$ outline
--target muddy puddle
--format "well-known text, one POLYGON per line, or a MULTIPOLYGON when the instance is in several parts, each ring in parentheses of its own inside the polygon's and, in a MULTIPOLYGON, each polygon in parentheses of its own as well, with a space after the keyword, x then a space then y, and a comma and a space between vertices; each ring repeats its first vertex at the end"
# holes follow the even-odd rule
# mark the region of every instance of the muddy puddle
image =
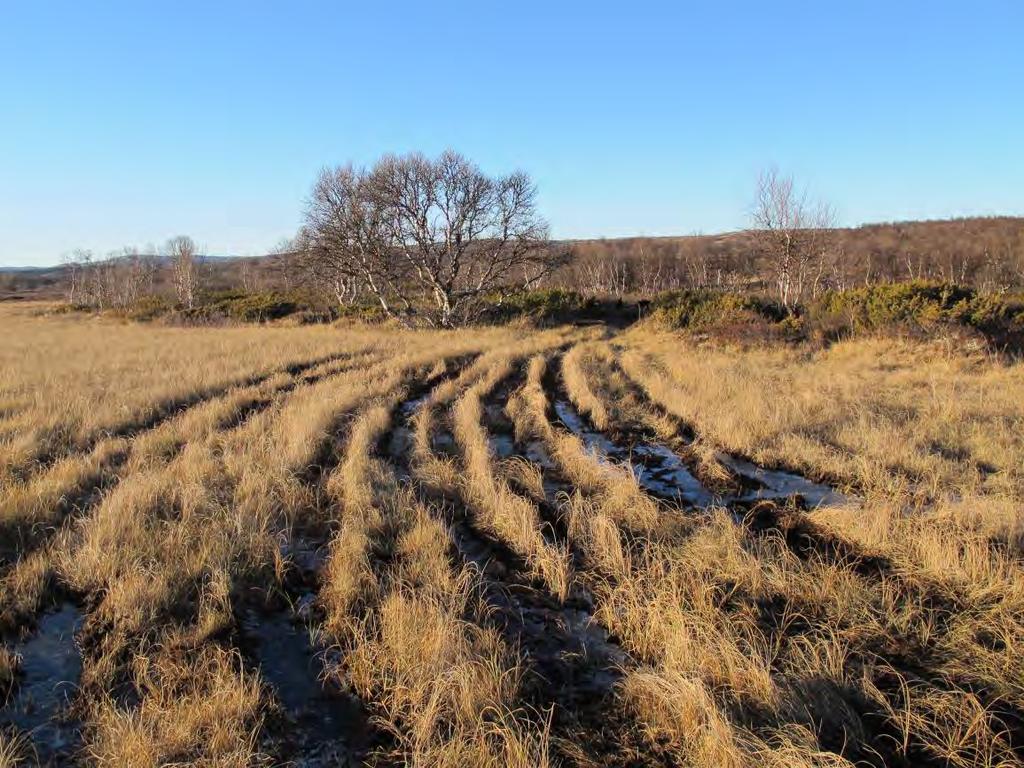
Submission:
POLYGON ((554 403, 555 413, 565 426, 579 438, 596 459, 628 465, 643 488, 654 496, 696 507, 706 507, 715 503, 716 498, 690 471, 684 462, 672 451, 664 446, 652 443, 639 443, 627 450, 611 441, 606 435, 588 428, 585 421, 568 401, 557 399, 554 403))
POLYGON ((491 454, 499 459, 506 459, 516 455, 516 448, 513 436, 508 434, 491 432, 488 437, 491 454))
POLYGON ((526 654, 532 665, 548 683, 554 685, 560 697, 573 699, 588 695, 606 694, 621 676, 620 669, 629 664, 628 655, 612 640, 607 632, 594 618, 592 600, 584 593, 574 594, 563 604, 533 585, 518 557, 500 543, 481 535, 464 520, 457 519, 452 522, 453 539, 457 550, 465 561, 476 565, 484 576, 484 586, 488 604, 493 611, 492 618, 504 626, 504 631, 526 654))
POLYGON ((821 506, 840 506, 854 503, 854 499, 839 492, 825 484, 815 482, 794 473, 764 468, 746 460, 718 453, 717 458, 733 473, 757 486, 755 489, 741 494, 737 497, 737 501, 750 501, 764 499, 779 499, 798 495, 809 508, 821 506))
POLYGON ((653 495, 700 508, 735 502, 747 502, 765 499, 785 499, 798 495, 808 507, 844 505, 854 501, 826 484, 817 483, 794 473, 764 468, 746 460, 719 453, 716 457, 743 482, 745 489, 736 495, 717 495, 706 488, 676 453, 666 446, 651 442, 638 442, 628 449, 618 445, 602 433, 591 429, 583 418, 568 401, 559 399, 554 402, 554 411, 563 425, 581 439, 586 447, 599 460, 629 465, 642 487, 653 495))
POLYGON ((76 691, 82 668, 82 660, 75 638, 83 622, 83 613, 73 603, 65 603, 41 617, 36 631, 15 649, 21 660, 17 686, 6 707, 0 711, 0 724, 14 727, 30 736, 38 761, 43 765, 72 765, 71 755, 80 744, 79 723, 69 716, 68 705, 76 691))
POLYGON ((358 699, 323 680, 324 652, 311 638, 307 624, 296 615, 303 612, 309 601, 300 599, 294 611, 288 610, 270 613, 254 610, 247 611, 238 622, 243 648, 257 667, 264 682, 272 689, 281 709, 281 724, 267 729, 270 738, 264 749, 288 760, 288 765, 309 767, 359 764, 359 757, 367 747, 369 732, 366 716, 358 699))

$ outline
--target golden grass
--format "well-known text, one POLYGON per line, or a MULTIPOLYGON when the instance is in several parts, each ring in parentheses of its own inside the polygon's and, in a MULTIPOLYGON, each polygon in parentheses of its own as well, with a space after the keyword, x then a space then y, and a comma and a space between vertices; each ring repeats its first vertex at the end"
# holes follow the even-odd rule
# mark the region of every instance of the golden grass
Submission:
POLYGON ((22 735, 0 731, 0 768, 16 768, 30 764, 30 759, 36 757, 30 741, 22 735))
POLYGON ((5 342, 0 349, 0 401, 16 412, 4 421, 0 441, 0 476, 31 467, 32 462, 47 455, 81 447, 101 435, 144 423, 175 403, 189 401, 291 365, 328 357, 341 351, 354 352, 382 342, 381 330, 347 330, 342 344, 337 330, 330 327, 273 327, 179 328, 119 323, 103 319, 87 320, 74 316, 37 317, 29 308, 6 305, 0 308, 0 321, 5 329, 5 342))
POLYGON ((677 749, 688 756, 689 762, 694 765, 719 766, 727 768, 744 765, 743 754, 734 728, 719 710, 710 692, 702 682, 685 676, 679 672, 648 669, 639 669, 628 673, 622 684, 622 695, 652 739, 664 738, 674 743, 677 749))
POLYGON ((504 480, 495 476, 492 467, 494 463, 481 422, 483 398, 503 379, 512 374, 513 360, 507 358, 496 361, 485 377, 470 387, 455 405, 453 418, 456 438, 464 452, 466 471, 462 479, 464 494, 480 526, 505 542, 526 560, 531 570, 543 580, 554 595, 563 601, 568 594, 572 580, 572 571, 567 550, 545 540, 541 521, 535 504, 513 492, 504 480))
POLYGON ((10 689, 20 665, 19 658, 12 650, 5 646, 0 645, 0 702, 6 698, 6 692, 10 689))
POLYGON ((481 615, 484 609, 476 603, 475 573, 465 567, 454 569, 449 562, 450 534, 410 490, 399 486, 392 470, 371 452, 390 424, 390 414, 405 395, 401 389, 366 409, 353 424, 345 460, 328 482, 329 493, 344 510, 341 528, 334 539, 321 596, 327 610, 326 630, 349 650, 344 665, 334 673, 348 680, 364 697, 374 700, 378 723, 395 735, 403 764, 418 766, 544 766, 548 764, 546 735, 526 722, 515 706, 521 676, 520 662, 495 632, 466 620, 466 615, 481 615), (381 563, 377 552, 392 551, 392 558, 381 563))
POLYGON ((203 649, 186 657, 157 649, 149 655, 135 659, 134 680, 141 693, 141 705, 130 710, 121 709, 111 701, 102 701, 96 706, 93 720, 96 736, 89 748, 90 757, 99 766, 128 767, 182 764, 244 768, 259 759, 255 741, 261 722, 263 705, 259 680, 239 671, 241 660, 219 649, 203 649))
POLYGON ((562 359, 562 377, 571 400, 580 412, 587 415, 598 430, 606 430, 609 426, 609 414, 604 402, 593 392, 583 367, 587 361, 596 358, 606 362, 612 355, 606 345, 593 344, 576 344, 565 353, 562 359))
MULTIPOLYGON (((288 590, 290 542, 301 535, 330 548, 319 581, 317 633, 342 651, 325 673, 356 692, 394 746, 373 759, 419 766, 545 766, 565 737, 529 706, 533 663, 488 611, 483 576, 461 559, 445 522, 455 501, 469 510, 465 522, 515 550, 551 594, 564 598, 581 586, 594 598, 594 615, 627 654, 613 702, 666 761, 693 766, 837 766, 926 756, 952 766, 1020 766, 1018 714, 1024 711, 1024 582, 1020 564, 1024 395, 1020 365, 910 342, 861 340, 823 350, 710 348, 638 327, 606 344, 589 332, 482 329, 452 333, 336 328, 152 328, 2 307, 0 313, 19 332, 0 343, 0 559, 0 626, 10 640, 0 652, 0 691, 17 683, 15 631, 30 630, 42 607, 68 594, 86 606, 82 674, 75 706, 84 723, 84 749, 94 765, 250 765, 275 762, 261 751, 275 693, 232 644, 237 611, 288 590), (630 469, 599 460, 579 439, 549 421, 545 373, 554 365, 574 405, 615 440, 641 429, 683 452, 713 481, 720 449, 847 484, 864 496, 859 506, 807 510, 769 503, 696 513, 660 504, 645 494, 630 469), (526 362, 526 379, 506 404, 519 442, 539 440, 556 467, 546 471, 522 458, 498 461, 488 445, 485 403, 526 362), (408 480, 378 450, 400 405, 415 394, 427 394, 415 418, 408 480), (568 484, 568 494, 545 498, 545 472, 568 484), (112 693, 129 683, 139 692, 137 703, 118 703, 112 693), (443 432, 456 438, 451 457, 435 449, 443 432), (679 420, 697 430, 696 445, 680 439, 679 420)), ((0 766, 33 764, 31 735, 0 735, 0 766)))
MULTIPOLYGON (((989 499, 1024 499, 1024 364, 1004 363, 976 354, 952 353, 936 345, 879 339, 844 341, 818 353, 784 348, 734 350, 702 346, 638 329, 627 335, 622 364, 653 399, 722 448, 747 455, 762 463, 792 465, 816 477, 834 478, 866 492, 929 501, 940 498, 969 500, 970 507, 989 503, 989 499)), ((1020 533, 1020 519, 1004 520, 1005 509, 998 509, 987 525, 1004 536, 1020 533)))

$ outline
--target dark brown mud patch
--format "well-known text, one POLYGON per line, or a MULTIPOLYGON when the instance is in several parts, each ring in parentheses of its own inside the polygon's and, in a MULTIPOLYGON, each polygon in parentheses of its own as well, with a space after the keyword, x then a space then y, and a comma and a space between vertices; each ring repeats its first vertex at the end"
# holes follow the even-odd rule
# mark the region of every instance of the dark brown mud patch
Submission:
POLYGON ((40 765, 60 766, 77 764, 74 757, 81 744, 80 724, 71 713, 69 706, 76 692, 82 669, 82 658, 76 637, 83 623, 83 614, 79 607, 69 601, 40 617, 36 630, 15 649, 20 659, 20 669, 16 686, 6 705, 0 712, 0 725, 28 734, 40 765))

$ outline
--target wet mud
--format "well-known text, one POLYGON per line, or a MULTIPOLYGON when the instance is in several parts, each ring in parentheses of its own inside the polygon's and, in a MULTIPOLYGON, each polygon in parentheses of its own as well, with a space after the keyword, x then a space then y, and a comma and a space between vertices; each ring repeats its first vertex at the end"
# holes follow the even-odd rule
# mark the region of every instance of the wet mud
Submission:
POLYGON ((813 481, 795 473, 758 466, 752 462, 719 452, 715 457, 741 481, 742 490, 733 494, 716 493, 704 486, 683 459, 667 446, 636 435, 629 445, 620 444, 604 433, 592 428, 589 423, 567 399, 555 398, 553 405, 554 412, 564 427, 581 439, 597 460, 611 462, 629 467, 642 487, 653 496, 697 508, 743 504, 765 500, 797 499, 806 509, 824 505, 833 506, 855 503, 853 499, 824 484, 813 481))
POLYGON ((312 639, 309 621, 313 603, 311 595, 298 601, 294 607, 274 612, 252 609, 245 610, 238 622, 239 645, 272 692, 277 708, 269 715, 263 736, 262 750, 288 765, 315 768, 334 766, 361 765, 368 746, 371 732, 362 703, 351 693, 337 689, 324 675, 325 661, 328 651, 312 639))
POLYGON ((50 766, 76 765, 75 754, 81 745, 80 724, 70 709, 81 676, 82 660, 76 637, 83 623, 83 614, 79 607, 69 601, 40 617, 35 631, 14 648, 20 659, 20 668, 14 689, 6 705, 0 712, 0 724, 29 736, 38 764, 50 766))

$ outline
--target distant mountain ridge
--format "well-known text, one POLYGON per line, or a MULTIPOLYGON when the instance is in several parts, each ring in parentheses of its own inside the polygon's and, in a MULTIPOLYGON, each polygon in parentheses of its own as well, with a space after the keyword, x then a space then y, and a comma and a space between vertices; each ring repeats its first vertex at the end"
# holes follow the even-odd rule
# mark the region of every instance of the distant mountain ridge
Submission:
MULTIPOLYGON (((1024 286, 1024 216, 995 216, 871 223, 834 230, 833 245, 841 259, 852 265, 866 265, 866 274, 876 280, 898 280, 916 277, 961 281, 961 276, 982 264, 997 261, 1016 276, 1012 282, 1024 286)), ((721 267, 741 260, 754 251, 750 233, 743 230, 725 233, 578 239, 565 239, 558 242, 572 247, 578 263, 631 262, 647 259, 663 263, 700 262, 705 267, 721 267)), ((260 283, 264 288, 291 284, 282 277, 280 254, 249 256, 207 254, 196 257, 206 267, 205 286, 213 290, 239 286, 240 262, 248 262, 251 271, 265 276, 260 283)), ((68 265, 0 267, 0 298, 55 298, 60 296, 68 265)), ((152 256, 163 263, 165 256, 152 256)))
MULTIPOLYGON (((1024 231, 1024 216, 1000 215, 943 219, 910 220, 867 223, 849 227, 838 227, 834 231, 847 237, 884 231, 894 231, 899 232, 932 230, 936 233, 958 228, 972 230, 1016 229, 1024 231)), ((568 245, 584 245, 594 243, 633 243, 638 241, 663 243, 678 242, 711 242, 722 244, 746 240, 747 230, 736 230, 731 232, 708 233, 694 233, 682 235, 629 235, 613 237, 566 238, 556 241, 568 245)), ((0 266, 0 273, 43 273, 66 268, 62 263, 42 266, 0 266)), ((275 254, 266 254, 249 256, 233 254, 198 254, 195 258, 199 261, 219 262, 249 259, 265 259, 275 254)), ((138 254, 163 261, 166 257, 160 254, 138 254)))

